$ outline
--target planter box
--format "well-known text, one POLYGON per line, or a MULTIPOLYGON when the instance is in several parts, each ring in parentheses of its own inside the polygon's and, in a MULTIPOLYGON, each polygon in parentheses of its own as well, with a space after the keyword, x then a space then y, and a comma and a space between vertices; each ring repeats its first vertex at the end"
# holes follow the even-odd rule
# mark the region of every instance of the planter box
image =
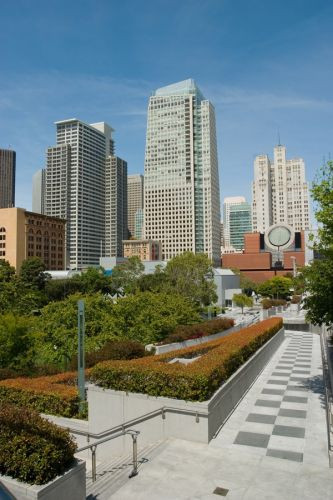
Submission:
MULTIPOLYGON (((88 385, 89 423, 89 430, 93 433, 99 433, 163 407, 173 407, 172 412, 166 412, 164 420, 161 416, 146 420, 131 427, 140 431, 139 442, 140 446, 173 437, 198 442, 208 443, 258 376, 284 339, 284 329, 282 328, 226 381, 207 402, 192 402, 164 397, 155 397, 144 394, 132 393, 102 388, 92 384, 88 385), (189 410, 200 413, 199 418, 194 414, 186 414, 183 410, 189 410)), ((131 441, 130 436, 124 436, 97 448, 99 459, 130 452, 131 441)))
POLYGON ((44 485, 31 485, 19 481, 8 476, 0 475, 0 482, 11 495, 15 499, 25 499, 60 500, 64 499, 77 500, 86 500, 86 466, 85 461, 77 460, 75 465, 61 476, 59 476, 52 481, 44 485))
POLYGON ((252 323, 252 319, 247 321, 244 321, 230 328, 223 331, 212 334, 208 336, 204 336, 194 339, 185 340, 181 342, 176 342, 168 344, 159 345, 151 344, 145 346, 145 349, 149 351, 155 348, 155 354, 157 355, 192 346, 197 345, 221 338, 222 337, 229 335, 234 332, 236 332, 252 323))

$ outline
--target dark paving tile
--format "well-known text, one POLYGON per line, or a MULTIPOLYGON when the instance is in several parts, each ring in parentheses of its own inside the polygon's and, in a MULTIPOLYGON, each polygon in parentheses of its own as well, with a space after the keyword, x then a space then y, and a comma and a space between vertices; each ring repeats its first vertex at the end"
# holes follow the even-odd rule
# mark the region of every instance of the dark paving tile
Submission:
POLYGON ((289 385, 286 388, 286 390, 290 391, 294 391, 305 392, 307 391, 307 388, 301 386, 289 385))
POLYGON ((279 411, 278 415, 280 416, 287 417, 304 419, 306 418, 307 412, 304 410, 287 409, 281 408, 279 411))
POLYGON ((281 401, 277 401, 265 400, 258 399, 255 403, 255 406, 271 407, 275 408, 279 408, 281 403, 281 401))
POLYGON ((294 364, 294 362, 292 361, 288 361, 280 360, 279 363, 280 365, 284 364, 282 365, 288 365, 293 366, 294 364))
POLYGON ((246 419, 246 421, 251 422, 267 424, 274 424, 276 419, 276 416, 272 415, 266 415, 262 414, 250 413, 246 419))
POLYGON ((294 452, 282 450, 268 449, 266 455, 267 456, 294 461, 299 462, 303 462, 303 454, 301 453, 294 452))
POLYGON ((286 380, 269 380, 268 379, 267 384, 284 385, 288 384, 288 381, 286 380))
POLYGON ((269 440, 271 435, 263 434, 246 432, 240 431, 242 432, 239 432, 234 442, 234 444, 266 448, 269 440))
POLYGON ((285 437, 304 438, 305 434, 305 428, 301 427, 287 426, 279 425, 275 425, 273 429, 272 435, 284 436, 285 437))
POLYGON ((294 368, 293 372, 294 374, 298 373, 296 374, 302 374, 307 375, 305 374, 309 375, 311 372, 308 370, 295 370, 294 368))
POLYGON ((296 360, 296 356, 294 355, 295 356, 285 355, 283 356, 279 359, 288 360, 286 359, 291 359, 296 360))
POLYGON ((270 388, 268 389, 264 389, 262 390, 262 394, 279 395, 284 395, 285 391, 281 389, 276 389, 270 388))
POLYGON ((294 365, 295 367, 304 368, 311 368, 311 364, 307 364, 301 363, 296 362, 294 365))
POLYGON ((308 402, 308 398, 307 397, 291 396, 285 395, 283 398, 283 402, 301 403, 306 403, 308 402))
POLYGON ((287 372, 282 371, 278 371, 276 372, 272 372, 272 374, 270 375, 274 376, 289 377, 290 372, 289 371, 287 372))
POLYGON ((306 382, 308 381, 308 377, 297 377, 291 376, 290 379, 290 381, 295 382, 306 382))

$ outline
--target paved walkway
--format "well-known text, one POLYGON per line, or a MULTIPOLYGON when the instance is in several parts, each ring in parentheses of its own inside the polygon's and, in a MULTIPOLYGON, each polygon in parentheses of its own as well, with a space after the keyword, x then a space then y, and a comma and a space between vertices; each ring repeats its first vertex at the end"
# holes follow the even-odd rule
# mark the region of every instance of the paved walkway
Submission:
POLYGON ((326 417, 324 404, 320 344, 319 336, 308 332, 286 332, 288 336, 216 438, 208 445, 178 440, 169 440, 163 451, 149 463, 142 465, 139 475, 117 491, 111 498, 117 500, 148 500, 189 499, 214 500, 220 495, 232 499, 333 500, 333 472, 328 463, 326 417))

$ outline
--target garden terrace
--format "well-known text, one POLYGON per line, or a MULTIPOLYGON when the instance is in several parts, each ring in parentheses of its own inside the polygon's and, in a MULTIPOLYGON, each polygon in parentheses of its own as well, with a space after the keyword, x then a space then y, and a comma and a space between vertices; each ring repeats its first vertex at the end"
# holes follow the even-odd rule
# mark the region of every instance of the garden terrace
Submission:
POLYGON ((0 404, 5 402, 10 403, 14 403, 20 406, 32 408, 39 412, 46 413, 68 417, 75 417, 79 416, 79 399, 76 384, 77 372, 67 372, 51 376, 38 377, 34 378, 22 377, 0 381, 0 404))
POLYGON ((97 364, 91 371, 91 380, 101 387, 129 392, 143 393, 155 396, 162 396, 191 401, 205 401, 210 398, 223 382, 227 380, 245 361, 282 328, 282 319, 273 317, 215 341, 209 342, 204 346, 195 346, 175 351, 165 354, 127 361, 108 361, 97 364), (189 356, 200 356, 197 360, 187 365, 176 363, 168 363, 174 358, 188 357, 189 356))

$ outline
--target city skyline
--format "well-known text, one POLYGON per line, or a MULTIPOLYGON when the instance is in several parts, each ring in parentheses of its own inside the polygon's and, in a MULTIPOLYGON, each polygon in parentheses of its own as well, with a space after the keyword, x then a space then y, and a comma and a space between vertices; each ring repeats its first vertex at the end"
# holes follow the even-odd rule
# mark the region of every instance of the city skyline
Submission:
POLYGON ((199 82, 203 92, 214 103, 216 110, 221 199, 240 193, 250 200, 253 157, 270 150, 280 141, 287 145, 290 157, 302 156, 306 162, 309 182, 313 179, 325 156, 330 157, 333 105, 330 88, 332 79, 330 25, 333 7, 327 0, 315 6, 309 1, 282 2, 262 8, 261 2, 241 2, 237 9, 229 2, 210 1, 204 4, 194 1, 170 2, 170 23, 165 23, 155 3, 147 2, 141 12, 131 15, 131 2, 126 1, 112 8, 108 2, 100 1, 97 7, 85 2, 80 2, 80 18, 77 19, 75 5, 66 6, 66 19, 59 1, 56 9, 51 5, 25 5, 21 1, 19 10, 8 4, 2 8, 3 25, 0 48, 2 67, 0 79, 0 148, 13 148, 17 153, 17 176, 16 205, 31 208, 31 181, 33 173, 43 165, 45 149, 53 143, 53 123, 60 116, 66 118, 78 117, 88 124, 104 120, 114 125, 118 154, 128 160, 129 173, 143 173, 147 103, 153 89, 191 77, 199 82), (20 40, 7 43, 13 24, 20 30, 20 40), (209 26, 203 43, 197 32, 203 24, 209 26), (52 29, 43 20, 53 18, 52 29), (110 21, 115 28, 109 31, 110 21), (116 46, 116 51, 106 48, 116 46), (157 43, 149 43, 152 37, 157 43), (99 58, 93 57, 98 50, 99 58))

